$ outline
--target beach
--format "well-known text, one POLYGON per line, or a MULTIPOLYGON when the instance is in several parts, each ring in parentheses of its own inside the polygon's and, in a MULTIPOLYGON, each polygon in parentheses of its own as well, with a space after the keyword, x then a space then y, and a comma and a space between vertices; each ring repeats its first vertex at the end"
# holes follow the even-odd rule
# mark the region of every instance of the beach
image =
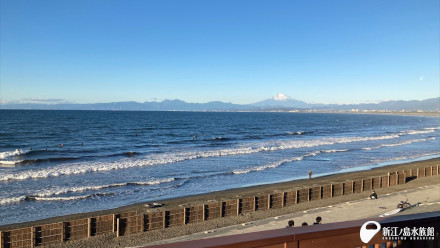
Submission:
MULTIPOLYGON (((150 231, 142 233, 124 236, 116 238, 114 234, 105 235, 88 238, 83 240, 66 242, 58 245, 53 245, 53 247, 121 247, 145 245, 162 240, 188 235, 194 233, 198 233, 243 223, 247 223, 269 218, 302 212, 307 210, 325 207, 348 202, 356 201, 367 198, 371 192, 365 192, 361 193, 341 196, 315 201, 306 202, 295 205, 282 208, 259 211, 232 217, 219 218, 198 223, 182 226, 150 231)), ((217 201, 235 199, 242 197, 286 191, 306 186, 321 185, 355 180, 384 175, 391 172, 430 166, 436 166, 440 164, 440 158, 423 161, 392 165, 376 168, 369 170, 330 175, 316 178, 240 188, 160 201, 158 202, 164 206, 155 210, 169 210, 176 209, 183 205, 197 205, 204 204, 211 201, 217 201)), ((140 214, 147 214, 150 209, 146 208, 144 203, 108 210, 70 215, 25 223, 1 226, 0 231, 9 230, 24 227, 91 217, 100 215, 121 213, 132 211, 136 211, 140 214)), ((440 176, 431 176, 433 177, 419 178, 412 180, 405 184, 399 185, 393 187, 376 189, 379 197, 389 194, 411 190, 416 190, 420 187, 431 186, 440 184, 440 176)), ((284 227, 288 223, 286 221, 280 228, 284 227)))

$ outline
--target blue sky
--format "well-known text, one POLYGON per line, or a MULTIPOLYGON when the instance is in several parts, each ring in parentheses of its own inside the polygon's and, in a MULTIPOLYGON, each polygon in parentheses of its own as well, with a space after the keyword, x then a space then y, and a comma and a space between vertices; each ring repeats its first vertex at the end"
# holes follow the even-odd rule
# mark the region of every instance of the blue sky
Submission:
POLYGON ((1 0, 0 65, 0 99, 4 101, 65 102, 82 103, 179 99, 191 102, 223 101, 237 103, 251 103, 266 99, 278 93, 283 93, 296 99, 314 103, 354 103, 401 99, 406 100, 420 100, 440 96, 439 0, 408 1, 404 0, 318 1, 205 0, 201 1, 127 1, 97 0, 91 1, 1 0))

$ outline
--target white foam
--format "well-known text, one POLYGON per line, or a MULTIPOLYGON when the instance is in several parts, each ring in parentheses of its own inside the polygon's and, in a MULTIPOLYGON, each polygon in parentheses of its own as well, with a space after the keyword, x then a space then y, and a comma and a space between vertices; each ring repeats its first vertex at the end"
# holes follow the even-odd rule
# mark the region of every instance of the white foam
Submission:
POLYGON ((88 162, 62 165, 41 169, 36 169, 11 173, 0 172, 0 181, 15 180, 23 180, 62 176, 63 175, 71 175, 125 169, 137 167, 159 165, 179 162, 189 160, 214 157, 227 156, 244 155, 257 153, 300 148, 356 142, 391 139, 400 137, 396 134, 394 135, 389 135, 370 137, 347 137, 325 138, 302 140, 293 140, 270 142, 249 144, 251 146, 225 149, 202 151, 158 154, 148 156, 143 159, 137 159, 135 160, 128 158, 113 162, 98 162, 92 163, 88 162))
POLYGON ((436 127, 430 127, 424 129, 428 130, 440 130, 440 126, 436 127))
POLYGON ((20 163, 24 161, 22 160, 11 161, 7 160, 6 161, 4 160, 2 161, 0 161, 0 167, 15 167, 15 165, 20 163))
POLYGON ((283 159, 283 160, 272 163, 266 165, 255 167, 239 170, 233 170, 232 173, 235 174, 245 174, 251 172, 258 171, 262 171, 268 169, 276 168, 284 164, 289 163, 296 161, 300 161, 309 156, 315 156, 321 152, 319 151, 315 151, 317 152, 312 152, 307 154, 303 156, 290 158, 288 159, 283 159))
MULTIPOLYGON (((57 188, 49 190, 40 190, 29 195, 33 200, 50 201, 74 200, 79 199, 83 199, 94 195, 77 196, 63 197, 52 197, 54 196, 71 193, 74 193, 86 191, 93 191, 102 189, 106 188, 126 186, 130 184, 139 185, 157 185, 163 183, 171 182, 175 180, 174 178, 168 178, 164 179, 153 180, 144 182, 135 182, 121 183, 102 185, 93 185, 77 187, 71 187, 57 188)), ((0 199, 0 205, 10 204, 19 202, 25 200, 27 196, 21 196, 17 197, 6 198, 0 199)))
POLYGON ((302 131, 297 131, 299 132, 287 132, 287 134, 292 135, 302 135, 306 132, 302 131))
POLYGON ((103 185, 93 185, 77 187, 57 188, 57 189, 41 191, 31 195, 41 197, 45 197, 64 194, 71 193, 87 191, 92 190, 98 190, 106 188, 119 187, 125 186, 130 184, 141 185, 157 185, 163 183, 171 182, 175 180, 174 178, 168 178, 164 179, 161 179, 143 182, 135 182, 119 183, 103 185))
POLYGON ((347 149, 333 149, 331 150, 322 150, 322 152, 327 153, 343 152, 350 151, 347 149))
POLYGON ((22 196, 18 197, 4 198, 0 199, 0 205, 10 204, 15 203, 22 201, 24 201, 26 198, 26 196, 22 196))
POLYGON ((0 152, 0 159, 3 159, 16 156, 23 154, 21 150, 17 149, 14 151, 10 151, 0 152))
POLYGON ((158 185, 158 184, 171 182, 175 180, 174 178, 166 178, 168 179, 163 179, 150 181, 146 182, 142 182, 126 183, 128 184, 145 185, 158 185))
POLYGON ((377 146, 373 147, 361 148, 364 150, 370 150, 379 149, 385 147, 392 147, 406 145, 418 142, 422 142, 430 140, 435 140, 435 138, 433 137, 425 139, 417 139, 405 141, 400 143, 388 144, 384 144, 377 146))
POLYGON ((35 197, 35 200, 40 201, 64 201, 75 200, 89 198, 92 196, 90 195, 83 195, 85 196, 80 196, 62 197, 35 197))
POLYGON ((425 130, 413 130, 405 131, 404 133, 409 135, 422 134, 430 133, 435 132, 435 129, 427 129, 425 130))

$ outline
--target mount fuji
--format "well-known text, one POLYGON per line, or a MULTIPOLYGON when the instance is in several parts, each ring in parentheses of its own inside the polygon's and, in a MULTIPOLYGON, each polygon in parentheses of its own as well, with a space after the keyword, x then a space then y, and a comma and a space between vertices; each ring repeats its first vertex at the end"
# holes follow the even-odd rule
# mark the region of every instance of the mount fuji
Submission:
POLYGON ((311 107, 311 105, 307 103, 302 101, 296 100, 284 94, 280 93, 278 93, 278 94, 269 99, 265 100, 252 104, 251 105, 256 107, 265 108, 307 108, 311 107))

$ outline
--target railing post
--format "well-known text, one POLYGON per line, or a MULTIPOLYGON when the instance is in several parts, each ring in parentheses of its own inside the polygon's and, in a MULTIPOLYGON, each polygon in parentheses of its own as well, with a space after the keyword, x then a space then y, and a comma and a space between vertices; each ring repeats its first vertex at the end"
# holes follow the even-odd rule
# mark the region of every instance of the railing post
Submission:
POLYGON ((236 207, 237 213, 237 217, 239 215, 240 209, 240 199, 235 200, 237 201, 237 209, 236 207))
POLYGON ((65 230, 64 226, 64 222, 61 222, 61 236, 60 234, 61 238, 60 236, 60 242, 63 243, 64 242, 65 230))
POLYGON ((120 223, 120 219, 118 217, 116 220, 116 237, 119 237, 120 233, 120 225, 119 227, 120 223))
POLYGON ((163 211, 162 213, 164 214, 162 214, 163 218, 162 220, 163 224, 162 228, 164 229, 168 226, 166 225, 167 219, 166 220, 167 212, 167 211, 163 211))
POLYGON ((333 198, 334 190, 334 188, 333 184, 330 184, 330 198, 333 198))
POLYGON ((91 235, 91 231, 92 233, 91 228, 91 218, 88 218, 87 221, 87 226, 88 232, 87 233, 87 237, 90 237, 91 235))
POLYGON ((390 187, 390 174, 389 171, 387 175, 388 179, 387 182, 388 180, 387 187, 390 187))
POLYGON ((36 232, 35 227, 31 227, 31 246, 34 247, 36 246, 36 232))
POLYGON ((281 207, 285 207, 285 198, 286 192, 282 192, 281 199, 281 207))
POLYGON ((112 218, 113 222, 112 220, 113 227, 112 231, 113 233, 117 231, 117 226, 115 226, 116 218, 115 214, 112 214, 112 218))
POLYGON ((272 196, 273 195, 269 194, 267 196, 267 209, 270 209, 271 207, 271 200, 272 196))
POLYGON ((202 206, 202 220, 205 221, 206 219, 206 206, 204 203, 202 206))
MULTIPOLYGON (((4 232, 0 231, 0 248, 4 248, 3 241, 3 233, 4 232)), ((31 237, 32 239, 32 236, 31 237)))

